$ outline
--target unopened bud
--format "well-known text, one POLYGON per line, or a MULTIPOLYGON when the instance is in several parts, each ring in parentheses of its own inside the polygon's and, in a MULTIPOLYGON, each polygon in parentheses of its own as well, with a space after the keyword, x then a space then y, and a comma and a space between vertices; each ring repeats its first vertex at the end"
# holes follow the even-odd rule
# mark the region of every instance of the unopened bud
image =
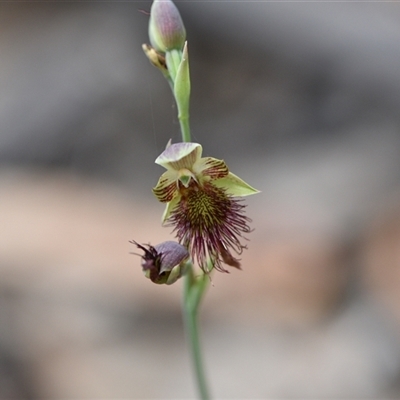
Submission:
POLYGON ((155 50, 162 53, 175 49, 178 50, 182 50, 184 44, 186 39, 186 32, 179 12, 174 3, 170 0, 154 0, 150 11, 149 32, 150 41, 155 50))

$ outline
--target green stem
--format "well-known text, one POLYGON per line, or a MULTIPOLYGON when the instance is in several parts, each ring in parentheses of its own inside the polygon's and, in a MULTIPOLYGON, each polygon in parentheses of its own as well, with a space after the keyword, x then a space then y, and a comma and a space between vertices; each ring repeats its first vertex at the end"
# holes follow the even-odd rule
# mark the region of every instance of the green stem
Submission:
MULTIPOLYGON (((202 400, 209 400, 210 398, 206 380, 202 357, 199 334, 198 319, 199 306, 209 282, 209 278, 205 273, 197 277, 194 274, 193 265, 190 261, 186 267, 186 273, 184 279, 183 308, 183 314, 187 341, 189 346, 199 395, 202 400)), ((186 44, 182 52, 172 51, 166 53, 166 61, 171 78, 174 83, 173 91, 178 108, 178 117, 180 124, 182 139, 183 142, 191 142, 189 118, 190 80, 187 48, 186 44)))
POLYGON ((189 121, 189 116, 185 117, 181 116, 178 115, 178 117, 180 124, 182 139, 183 142, 191 142, 191 137, 189 121))
POLYGON ((206 400, 210 399, 209 393, 205 376, 200 345, 198 323, 198 314, 199 306, 209 282, 209 278, 204 274, 196 278, 193 271, 191 263, 185 276, 183 306, 186 335, 190 348, 195 376, 198 390, 201 399, 206 400))

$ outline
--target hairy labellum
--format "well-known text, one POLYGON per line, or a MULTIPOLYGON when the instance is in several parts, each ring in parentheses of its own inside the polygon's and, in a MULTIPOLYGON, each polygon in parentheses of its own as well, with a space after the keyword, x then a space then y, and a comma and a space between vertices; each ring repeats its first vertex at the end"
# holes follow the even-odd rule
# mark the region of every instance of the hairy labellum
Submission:
POLYGON ((201 186, 194 182, 188 188, 182 189, 182 199, 172 212, 168 221, 169 225, 174 226, 179 242, 190 249, 193 259, 196 259, 199 265, 204 271, 208 271, 207 262, 208 258, 216 269, 223 272, 229 272, 221 266, 221 262, 233 267, 240 269, 240 261, 233 257, 228 249, 232 249, 239 255, 245 247, 241 245, 239 238, 245 233, 250 232, 249 219, 243 213, 245 206, 238 200, 227 195, 223 189, 214 186, 209 182, 201 186))

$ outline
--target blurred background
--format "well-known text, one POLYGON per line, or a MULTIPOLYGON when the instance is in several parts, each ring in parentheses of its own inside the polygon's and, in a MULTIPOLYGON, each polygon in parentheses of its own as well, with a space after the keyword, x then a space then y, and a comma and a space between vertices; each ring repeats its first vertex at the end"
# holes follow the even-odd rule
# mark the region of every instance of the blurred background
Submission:
MULTIPOLYGON (((202 309, 202 336, 206 364, 214 398, 400 398, 400 9, 396 3, 374 3, 183 1, 177 3, 186 26, 189 42, 192 84, 191 122, 194 140, 203 144, 204 155, 224 159, 234 172, 263 192, 246 200, 254 231, 242 259, 243 271, 215 275, 202 309)), ((170 287, 154 285, 142 276, 139 260, 128 240, 154 244, 171 239, 170 229, 159 226, 163 208, 150 193, 163 169, 153 163, 169 139, 180 141, 175 105, 167 83, 141 52, 141 44, 147 42, 147 22, 151 2, 28 2, 0 3, 0 398, 92 398, 173 399, 194 398, 195 390, 183 336, 180 310, 181 282, 170 287)))

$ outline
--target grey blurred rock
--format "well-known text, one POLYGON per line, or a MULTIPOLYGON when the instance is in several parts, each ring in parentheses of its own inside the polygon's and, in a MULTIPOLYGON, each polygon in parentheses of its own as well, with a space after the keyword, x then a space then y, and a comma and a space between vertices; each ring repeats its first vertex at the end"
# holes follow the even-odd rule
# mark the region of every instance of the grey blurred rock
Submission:
MULTIPOLYGON (((366 250, 358 247, 371 216, 399 185, 400 23, 400 14, 391 3, 186 2, 178 3, 188 31, 193 92, 191 113, 193 140, 203 143, 204 154, 225 159, 232 170, 263 192, 249 201, 248 213, 254 220, 249 249, 243 256, 244 272, 215 278, 215 285, 204 305, 204 348, 215 395, 223 397, 398 397, 399 351, 396 305, 398 286, 395 272, 383 264, 388 243, 380 237, 380 224, 365 242, 366 250), (391 292, 379 310, 373 292, 391 292), (360 283, 365 266, 373 278, 377 286, 360 283)), ((0 197, 0 266, 1 270, 0 381, 5 393, 21 397, 190 397, 193 391, 179 318, 179 287, 164 292, 142 283, 139 262, 129 253, 128 240, 158 242, 171 235, 158 225, 162 207, 146 201, 161 171, 153 162, 168 140, 180 140, 176 112, 168 86, 142 54, 141 44, 147 40, 147 16, 137 10, 150 8, 150 2, 106 3, 30 3, 3 4, 0 19, 2 26, 0 72, 0 197), (159 377, 158 387, 149 371, 159 377)), ((389 246, 394 261, 397 253, 389 246)))

